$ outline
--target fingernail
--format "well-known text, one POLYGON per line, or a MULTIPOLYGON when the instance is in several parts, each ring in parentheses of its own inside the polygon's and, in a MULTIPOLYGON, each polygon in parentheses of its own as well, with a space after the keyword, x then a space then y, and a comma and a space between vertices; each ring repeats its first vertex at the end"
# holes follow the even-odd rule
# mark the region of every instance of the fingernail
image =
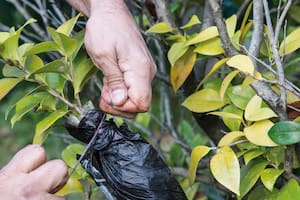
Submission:
POLYGON ((124 99, 126 98, 125 94, 125 90, 123 89, 116 89, 112 91, 111 94, 111 100, 113 105, 118 105, 122 103, 123 103, 124 99))

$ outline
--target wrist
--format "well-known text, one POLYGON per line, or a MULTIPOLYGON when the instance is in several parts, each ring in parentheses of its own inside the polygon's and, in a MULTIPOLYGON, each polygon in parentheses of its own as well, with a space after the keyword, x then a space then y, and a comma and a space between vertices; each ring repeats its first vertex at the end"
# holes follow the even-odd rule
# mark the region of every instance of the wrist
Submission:
POLYGON ((123 0, 85 0, 89 2, 89 16, 93 14, 94 13, 99 13, 97 14, 104 13, 108 13, 106 12, 112 13, 116 11, 119 12, 120 10, 127 9, 127 7, 123 0))

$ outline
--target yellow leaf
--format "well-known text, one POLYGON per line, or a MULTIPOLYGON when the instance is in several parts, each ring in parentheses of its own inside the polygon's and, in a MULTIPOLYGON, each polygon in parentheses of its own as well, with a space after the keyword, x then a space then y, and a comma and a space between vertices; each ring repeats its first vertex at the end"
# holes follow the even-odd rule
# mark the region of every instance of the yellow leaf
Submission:
POLYGON ((175 92, 177 91, 184 82, 192 70, 195 62, 196 60, 196 54, 192 51, 194 50, 190 49, 179 59, 171 69, 171 74, 170 72, 171 78, 171 83, 175 92))
POLYGON ((278 146, 277 144, 272 141, 268 135, 268 133, 269 129, 273 126, 273 122, 272 122, 269 120, 262 120, 264 121, 259 121, 248 127, 244 128, 244 132, 246 137, 251 143, 261 146, 267 146, 269 147, 278 146))
POLYGON ((0 79, 0 100, 2 100, 15 86, 23 80, 23 78, 2 78, 4 79, 0 79))
POLYGON ((232 36, 231 40, 234 47, 238 50, 240 50, 240 41, 239 43, 241 35, 241 31, 239 30, 232 36))
POLYGON ((211 70, 209 72, 202 80, 198 85, 197 88, 197 91, 203 83, 211 76, 215 73, 227 62, 228 58, 224 58, 215 63, 211 70))
POLYGON ((70 35, 75 25, 78 20, 79 17, 83 15, 80 13, 78 14, 74 17, 68 20, 59 26, 56 31, 60 33, 64 34, 68 36, 70 35))
MULTIPOLYGON (((219 33, 216 26, 212 26, 203 30, 197 35, 190 40, 188 41, 186 45, 191 45, 206 41, 216 37, 219 36, 219 33)), ((230 37, 231 37, 235 34, 234 33, 236 26, 237 19, 236 15, 233 15, 225 21, 227 30, 230 37)))
POLYGON ((178 43, 174 43, 170 48, 168 52, 168 59, 172 67, 173 65, 174 67, 174 65, 179 58, 183 55, 185 54, 188 49, 189 48, 185 46, 185 42, 176 42, 178 43))
POLYGON ((219 92, 209 88, 204 88, 204 89, 194 93, 187 98, 182 104, 182 105, 188 109, 193 112, 197 112, 199 113, 203 112, 207 112, 215 110, 220 108, 224 106, 226 104, 222 101, 221 100, 219 94, 219 92))
POLYGON ((222 47, 220 38, 211 38, 213 39, 207 40, 198 45, 196 49, 194 51, 197 53, 204 55, 212 56, 219 55, 224 53, 224 49, 222 47))
POLYGON ((224 79, 221 85, 220 92, 220 96, 222 101, 224 98, 224 96, 227 89, 231 82, 239 72, 239 70, 235 70, 235 71, 230 72, 224 79))
POLYGON ((239 162, 235 154, 231 148, 227 146, 223 146, 217 153, 215 156, 213 156, 210 162, 210 167, 213 175, 218 182, 239 196, 240 176, 240 169, 239 162))
POLYGON ((230 145, 231 144, 237 141, 241 138, 244 137, 244 133, 240 131, 232 131, 234 132, 230 132, 226 134, 226 135, 222 137, 218 144, 219 147, 224 146, 230 145))
POLYGON ((172 32, 173 30, 174 29, 167 24, 163 22, 159 22, 161 23, 158 23, 154 25, 147 30, 147 33, 160 33, 158 34, 172 32))
POLYGON ((188 174, 189 180, 190 185, 194 183, 196 175, 197 167, 199 162, 204 156, 208 154, 211 149, 212 148, 210 148, 206 146, 198 146, 194 148, 191 154, 191 156, 189 166, 189 170, 188 174))
POLYGON ((64 187, 57 192, 56 195, 60 196, 64 196, 72 193, 79 193, 83 192, 83 187, 80 181, 76 179, 72 178, 69 178, 69 179, 64 187))
POLYGON ((200 32, 200 33, 187 42, 186 46, 187 45, 191 45, 205 41, 209 40, 218 36, 219 34, 216 26, 212 26, 210 27, 209 27, 200 32))
POLYGON ((207 114, 215 115, 225 118, 229 118, 241 120, 241 121, 243 120, 242 117, 236 114, 231 113, 227 112, 211 112, 207 114))
POLYGON ((232 38, 235 32, 237 21, 237 16, 235 15, 233 15, 227 19, 226 22, 226 26, 229 37, 232 38))
POLYGON ((244 73, 253 75, 254 73, 254 66, 252 61, 249 56, 244 55, 240 54, 235 56, 234 56, 230 58, 227 62, 227 66, 228 64, 229 66, 237 69, 244 73))
POLYGON ((193 15, 188 22, 188 23, 183 26, 179 27, 182 29, 187 29, 195 25, 200 24, 201 24, 201 23, 198 17, 196 16, 198 15, 193 15))
POLYGON ((253 21, 249 21, 251 22, 247 23, 244 29, 241 33, 240 42, 242 44, 244 44, 244 42, 249 31, 253 24, 253 21))
POLYGON ((273 117, 277 117, 277 115, 271 109, 267 107, 263 108, 261 107, 262 101, 262 99, 257 95, 256 95, 252 97, 252 98, 248 103, 245 109, 245 119, 249 121, 258 121, 268 119, 273 117))
POLYGON ((279 53, 281 56, 289 54, 297 50, 300 46, 300 28, 298 28, 292 32, 287 36, 285 40, 282 41, 280 46, 279 53))

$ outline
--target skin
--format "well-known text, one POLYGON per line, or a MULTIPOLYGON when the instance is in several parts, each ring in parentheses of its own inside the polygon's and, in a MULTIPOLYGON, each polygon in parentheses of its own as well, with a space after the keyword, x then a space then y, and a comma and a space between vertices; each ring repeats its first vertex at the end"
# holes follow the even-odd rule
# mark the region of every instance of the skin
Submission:
POLYGON ((151 83, 156 72, 156 66, 137 27, 131 14, 125 4, 122 0, 68 0, 69 3, 89 17, 86 27, 85 42, 85 46, 94 63, 103 73, 104 77, 103 82, 104 84, 100 100, 100 108, 104 111, 111 114, 131 118, 135 117, 138 112, 147 112, 150 106, 152 93, 151 88, 151 83))
POLYGON ((7 165, 0 170, 0 199, 11 200, 46 200, 64 200, 64 198, 53 194, 60 189, 65 183, 68 171, 67 167, 63 161, 59 160, 52 160, 47 162, 46 154, 44 149, 38 145, 30 145, 18 151, 15 155, 7 165))
MULTIPOLYGON (((156 66, 136 25, 133 18, 123 0, 67 0, 71 5, 89 17, 86 27, 85 44, 87 50, 94 63, 103 73, 104 77, 103 82, 104 84, 100 101, 100 108, 104 111, 111 114, 131 118, 135 117, 137 113, 148 111, 151 100, 151 83, 156 72, 156 66)), ((45 151, 41 146, 35 145, 29 145, 18 152, 7 165, 0 170, 0 199, 13 200, 62 200, 65 198, 54 195, 66 182, 67 172, 67 167, 63 161, 57 160, 47 161, 45 151)))

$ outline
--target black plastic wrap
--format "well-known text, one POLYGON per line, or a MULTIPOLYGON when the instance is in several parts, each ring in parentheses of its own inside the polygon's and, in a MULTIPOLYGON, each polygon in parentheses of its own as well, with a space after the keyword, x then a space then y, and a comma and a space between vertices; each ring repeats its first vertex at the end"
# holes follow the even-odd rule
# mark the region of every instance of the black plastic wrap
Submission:
POLYGON ((81 162, 82 165, 95 181, 98 186, 105 185, 111 194, 118 200, 147 200, 151 199, 160 200, 185 200, 187 199, 182 189, 168 167, 152 146, 137 133, 132 133, 125 124, 119 127, 111 120, 104 120, 99 130, 97 128, 104 114, 98 110, 90 110, 80 122, 78 127, 66 126, 71 135, 87 144, 93 136, 96 130, 98 130, 96 139, 86 154, 81 162))

